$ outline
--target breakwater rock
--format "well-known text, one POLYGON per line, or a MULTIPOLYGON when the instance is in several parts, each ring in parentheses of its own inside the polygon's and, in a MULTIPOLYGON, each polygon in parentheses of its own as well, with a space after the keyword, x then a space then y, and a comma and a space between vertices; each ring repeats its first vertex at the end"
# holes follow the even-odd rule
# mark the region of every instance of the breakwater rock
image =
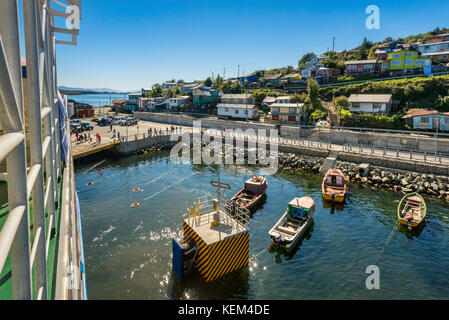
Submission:
POLYGON ((323 165, 324 159, 322 158, 314 158, 305 156, 301 156, 293 154, 283 153, 279 153, 279 166, 287 170, 301 170, 306 172, 319 173, 322 165, 323 165))
POLYGON ((365 176, 359 175, 359 165, 348 163, 338 163, 338 168, 353 182, 364 185, 382 188, 406 194, 414 192, 418 192, 419 194, 426 195, 448 201, 449 203, 449 177, 442 176, 438 176, 431 174, 423 174, 412 172, 395 172, 395 171, 377 167, 372 167, 365 176))

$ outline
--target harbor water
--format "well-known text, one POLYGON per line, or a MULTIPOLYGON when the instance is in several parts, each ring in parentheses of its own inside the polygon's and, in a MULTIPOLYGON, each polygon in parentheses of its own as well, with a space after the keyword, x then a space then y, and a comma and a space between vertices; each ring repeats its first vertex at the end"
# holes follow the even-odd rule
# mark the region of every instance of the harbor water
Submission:
POLYGON ((70 99, 74 100, 79 103, 83 103, 91 105, 94 107, 102 107, 106 105, 112 105, 114 100, 121 100, 128 99, 128 95, 126 94, 85 94, 83 95, 68 95, 68 99, 70 99))
MULTIPOLYGON (((253 216, 250 225, 250 256, 256 258, 246 268, 212 283, 207 283, 195 272, 181 282, 171 268, 171 242, 173 237, 182 238, 182 219, 186 217, 186 209, 193 205, 197 198, 217 193, 209 182, 217 179, 217 168, 187 164, 176 165, 170 161, 168 152, 117 159, 99 160, 78 164, 76 170, 76 186, 82 210, 88 294, 90 299, 364 299, 449 299, 449 204, 427 198, 428 212, 426 224, 420 232, 410 233, 403 230, 395 232, 390 243, 385 247, 386 242, 397 221, 396 210, 402 194, 351 184, 346 205, 334 207, 321 201, 321 176, 313 174, 295 174, 280 170, 276 175, 267 177, 269 186, 265 203, 253 216), (268 232, 285 211, 288 204, 294 197, 311 196, 317 204, 313 227, 295 251, 288 255, 267 250, 270 243, 268 232), (376 264, 380 269, 380 290, 366 289, 367 267, 374 264, 383 247, 385 249, 376 264), (129 207, 136 202, 141 203, 137 209, 129 207), (140 192, 133 192, 133 188, 140 188, 140 192)), ((254 168, 243 166, 231 166, 221 169, 221 181, 233 187, 224 195, 229 198, 241 189, 245 181, 252 176, 254 168)))

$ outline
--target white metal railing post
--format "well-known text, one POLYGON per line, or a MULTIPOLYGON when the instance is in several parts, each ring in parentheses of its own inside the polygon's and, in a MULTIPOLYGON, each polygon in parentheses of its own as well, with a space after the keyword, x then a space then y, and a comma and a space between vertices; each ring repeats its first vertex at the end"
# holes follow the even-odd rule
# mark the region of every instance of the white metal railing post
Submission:
MULTIPOLYGON (((47 278, 45 216, 44 189, 43 162, 42 137, 42 127, 40 97, 39 68, 39 62, 36 27, 35 2, 25 0, 23 3, 23 10, 26 48, 27 66, 27 77, 28 89, 27 93, 29 113, 30 135, 31 168, 37 166, 39 169, 32 189, 34 238, 33 249, 36 248, 34 252, 35 280, 35 290, 43 300, 47 300, 47 278)), ((33 266, 33 257, 30 263, 33 266)))
MULTIPOLYGON (((12 278, 13 298, 17 300, 31 299, 32 295, 31 286, 29 230, 29 208, 27 192, 26 159, 26 146, 24 138, 10 152, 6 159, 7 175, 12 178, 8 180, 8 197, 9 215, 0 233, 0 251, 2 258, 9 251, 11 255, 12 278)), ((0 74, 2 74, 0 89, 2 93, 0 97, 0 111, 10 116, 1 122, 6 133, 16 133, 25 134, 20 55, 19 22, 17 0, 2 0, 0 4, 0 11, 2 15, 0 22, 0 74), (14 93, 13 97, 9 96, 4 100, 4 89, 7 89, 7 93, 11 93, 11 87, 14 93), (5 123, 12 119, 13 123, 5 123), (6 75, 10 79, 3 79, 6 75)))

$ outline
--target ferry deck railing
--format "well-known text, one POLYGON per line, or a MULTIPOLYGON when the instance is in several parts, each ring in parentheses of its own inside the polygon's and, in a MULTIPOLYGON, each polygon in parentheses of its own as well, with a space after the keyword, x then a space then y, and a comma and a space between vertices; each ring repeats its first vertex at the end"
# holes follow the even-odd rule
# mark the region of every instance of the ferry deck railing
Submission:
MULTIPOLYGON (((60 119, 57 95, 56 43, 64 43, 56 39, 55 32, 65 32, 54 26, 54 16, 59 13, 51 8, 51 0, 23 0, 23 20, 19 19, 18 0, 0 0, 0 130, 0 163, 6 161, 6 171, 0 177, 7 182, 8 204, 9 212, 0 233, 0 274, 4 268, 7 258, 11 257, 12 298, 23 300, 44 300, 48 298, 50 289, 47 274, 47 263, 50 241, 56 226, 56 210, 60 209, 58 183, 63 177, 63 200, 70 196, 73 202, 73 168, 71 164, 70 151, 66 162, 69 166, 63 171, 61 157, 60 122, 68 119, 60 119), (19 26, 23 21, 26 62, 26 78, 22 79, 22 71, 21 46, 19 26), (30 197, 32 205, 32 221, 30 221, 30 197), (27 146, 29 146, 29 162, 27 158, 27 146), (48 226, 45 221, 48 215, 48 226)), ((77 224, 73 207, 65 207, 61 209, 72 222, 60 230, 64 233, 67 227, 74 229, 77 224)), ((81 298, 81 294, 71 295, 66 294, 58 294, 58 298, 81 298)), ((69 259, 66 263, 79 265, 76 259, 69 259)), ((60 276, 56 278, 57 288, 64 279, 60 276)), ((80 0, 69 0, 67 5, 76 3, 80 4, 80 0)), ((75 250, 76 246, 72 243, 69 250, 75 250)), ((68 33, 76 34, 77 30, 68 30, 68 33)), ((65 252, 57 252, 63 256, 65 252)))

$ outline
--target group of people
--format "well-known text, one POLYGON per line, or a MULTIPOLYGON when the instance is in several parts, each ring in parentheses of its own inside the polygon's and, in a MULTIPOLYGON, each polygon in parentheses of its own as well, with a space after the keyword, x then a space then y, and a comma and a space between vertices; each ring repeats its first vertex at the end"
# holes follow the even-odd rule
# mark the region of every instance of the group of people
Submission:
POLYGON ((92 141, 90 134, 91 133, 80 133, 77 131, 75 131, 76 142, 81 143, 88 142, 92 141))
POLYGON ((171 134, 178 133, 182 133, 182 128, 180 127, 171 126, 171 128, 167 127, 164 131, 162 128, 159 128, 159 131, 156 127, 153 131, 153 128, 148 129, 148 133, 149 137, 156 136, 161 136, 165 130, 167 136, 171 131, 171 134))

